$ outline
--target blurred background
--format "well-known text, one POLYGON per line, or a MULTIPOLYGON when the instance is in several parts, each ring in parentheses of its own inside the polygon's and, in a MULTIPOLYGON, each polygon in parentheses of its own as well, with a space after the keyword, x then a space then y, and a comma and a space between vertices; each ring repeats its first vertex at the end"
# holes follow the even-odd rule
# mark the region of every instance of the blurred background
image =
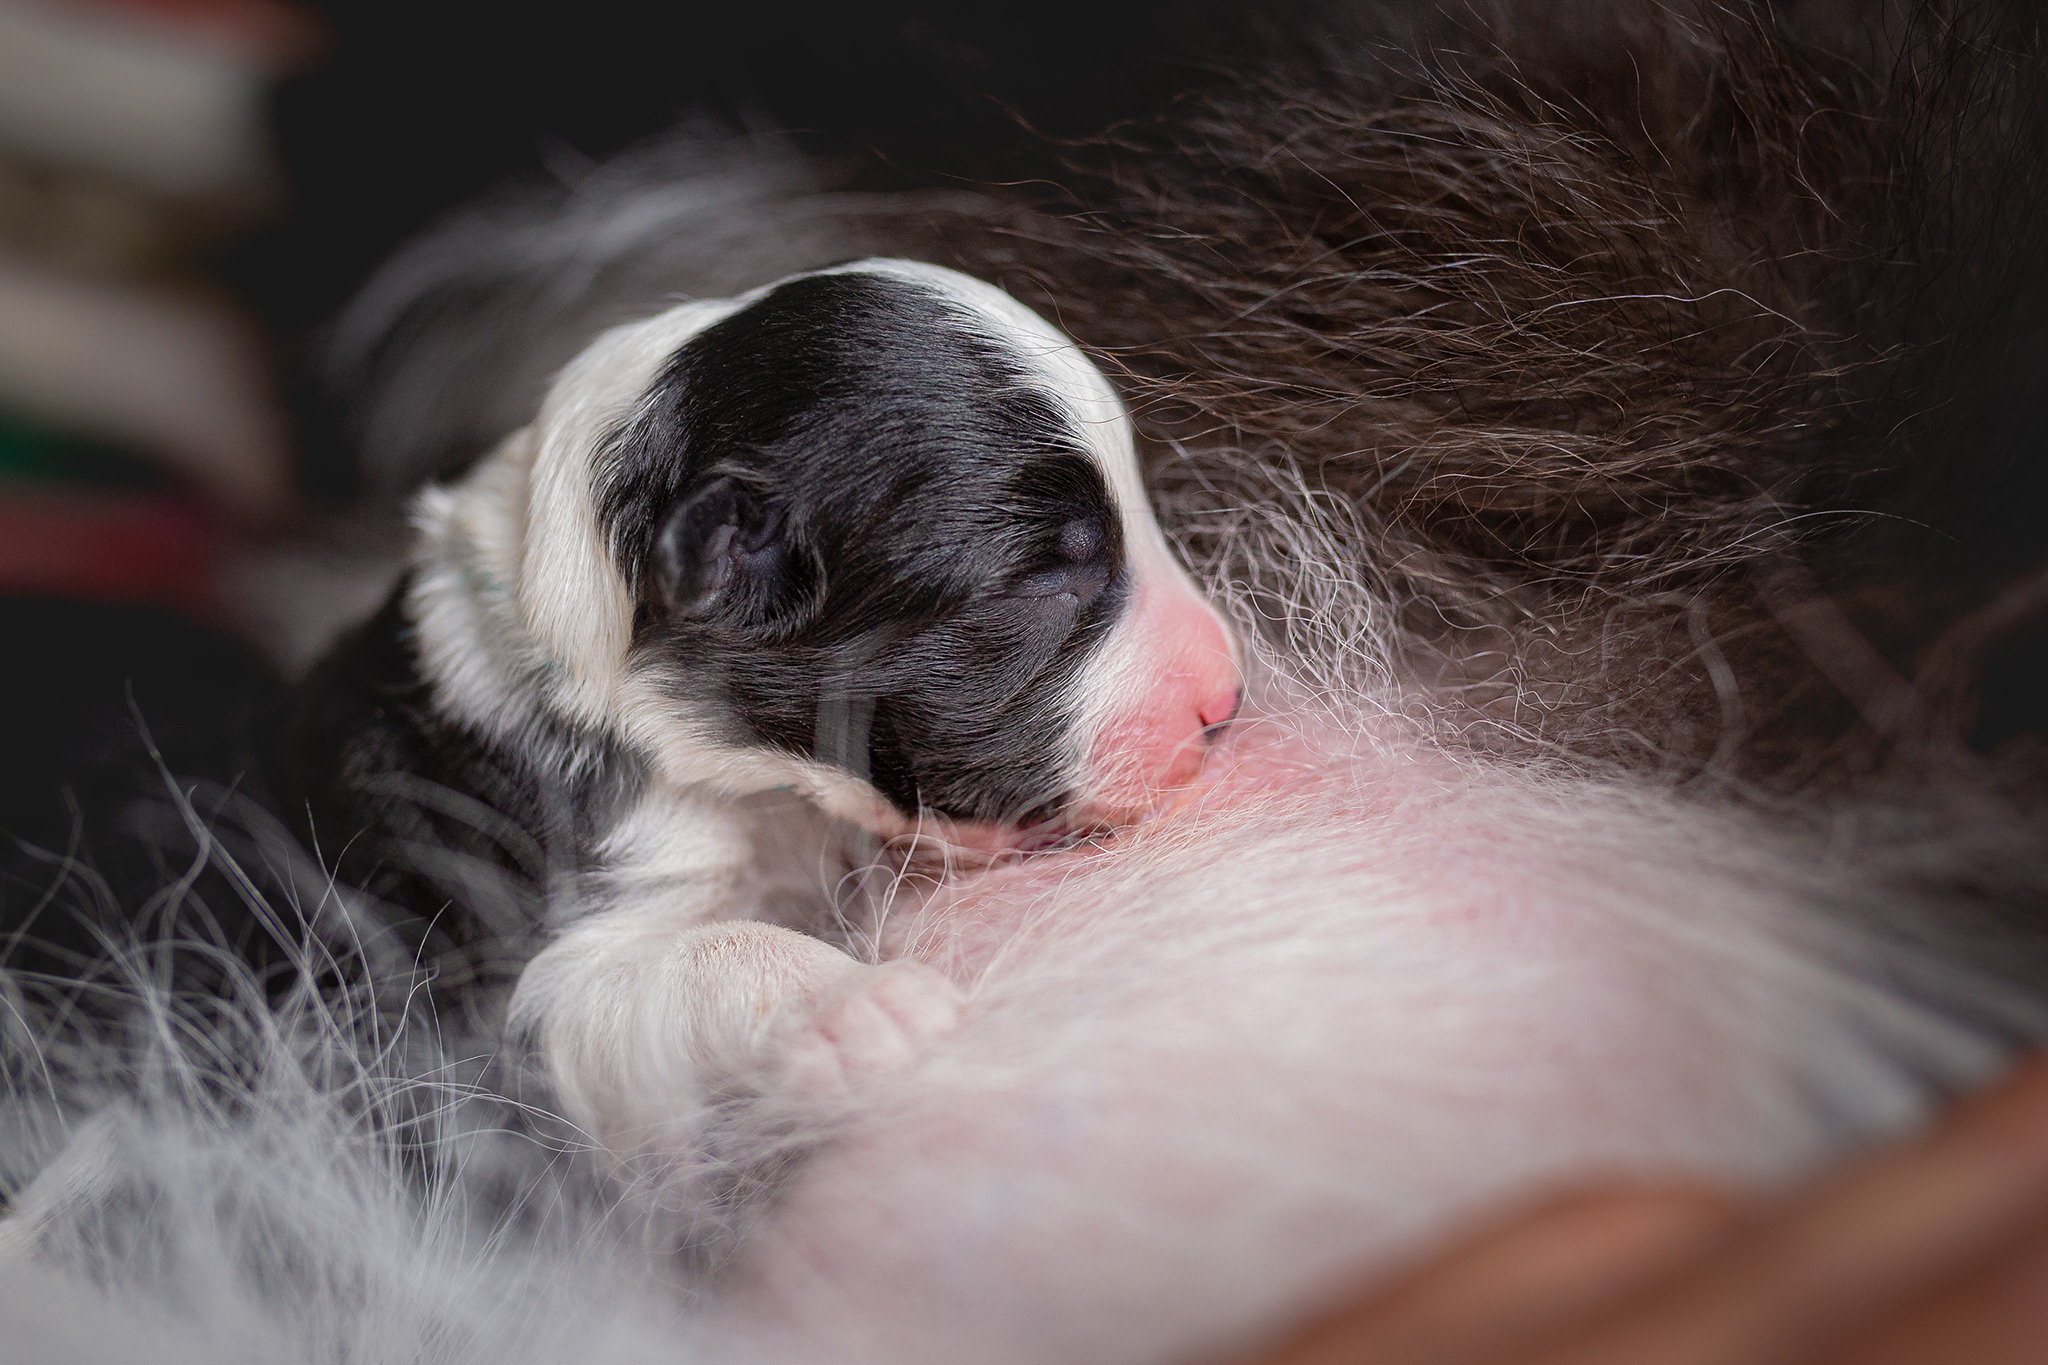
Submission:
MULTIPOLYGON (((546 176, 572 183, 599 160, 686 117, 786 128, 816 147, 879 147, 926 170, 1020 119, 1051 135, 1083 132, 1205 78, 1203 59, 1254 6, 1175 3, 972 5, 942 3, 501 5, 291 0, 0 0, 0 653, 0 830, 60 849, 82 828, 80 778, 134 747, 140 716, 171 771, 237 772, 285 675, 308 662, 291 637, 301 588, 280 545, 321 534, 334 555, 390 548, 347 514, 362 492, 357 458, 318 375, 325 326, 376 266, 412 233, 504 181, 546 176)), ((364 576, 365 610, 390 579, 364 576)))

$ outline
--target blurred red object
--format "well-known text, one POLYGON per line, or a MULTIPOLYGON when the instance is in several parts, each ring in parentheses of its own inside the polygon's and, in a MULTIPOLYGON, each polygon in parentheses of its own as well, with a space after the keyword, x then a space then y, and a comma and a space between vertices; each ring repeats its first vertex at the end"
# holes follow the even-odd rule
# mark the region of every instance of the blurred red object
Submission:
POLYGON ((217 598, 218 540, 202 514, 189 504, 164 494, 108 495, 15 489, 0 496, 0 596, 57 598, 165 606, 202 619, 214 615, 217 598))
POLYGON ((273 72, 297 68, 319 53, 325 42, 322 26, 312 12, 281 0, 67 0, 71 8, 130 17, 161 26, 191 40, 236 51, 273 72))

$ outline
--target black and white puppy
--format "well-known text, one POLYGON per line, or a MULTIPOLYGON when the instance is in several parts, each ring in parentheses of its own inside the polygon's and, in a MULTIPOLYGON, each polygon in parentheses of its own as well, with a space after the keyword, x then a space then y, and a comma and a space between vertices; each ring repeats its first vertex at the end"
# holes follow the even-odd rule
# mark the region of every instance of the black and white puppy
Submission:
MULTIPOLYGON (((423 495, 413 572, 389 608, 316 673, 296 741, 295 771, 319 842, 360 882, 442 928, 477 914, 461 883, 492 863, 535 890, 551 938, 517 975, 512 1027, 534 1039, 564 1111, 617 1158, 660 1153, 678 1140, 699 1096, 760 1076, 834 1092, 863 1071, 902 1063, 957 1019, 958 988, 916 962, 867 963, 795 927, 830 912, 831 885, 856 859, 834 828, 988 850, 1028 828, 1101 826, 1139 818, 1201 767, 1205 742, 1239 705, 1234 639, 1177 564, 1147 506, 1123 406, 1101 372, 1057 330, 994 287, 931 265, 872 260, 797 276, 732 300, 694 301, 603 335, 559 375, 537 416, 459 483, 423 495), (449 844, 469 852, 462 877, 448 874, 449 844)), ((473 944, 522 932, 504 925, 458 932, 473 944)))

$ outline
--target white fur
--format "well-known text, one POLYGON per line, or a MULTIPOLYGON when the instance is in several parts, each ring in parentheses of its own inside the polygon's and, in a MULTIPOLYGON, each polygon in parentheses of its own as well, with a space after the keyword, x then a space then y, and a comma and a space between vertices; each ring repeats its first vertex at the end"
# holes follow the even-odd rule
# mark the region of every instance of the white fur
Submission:
POLYGON ((423 493, 417 510, 422 536, 412 608, 441 703, 453 713, 499 736, 515 709, 536 700, 587 726, 614 726, 632 620, 627 591, 599 534, 592 500, 593 456, 611 430, 626 419, 663 364, 686 339, 734 310, 736 300, 682 304, 648 321, 607 331, 567 367, 552 387, 534 424, 510 437, 457 487, 423 493))
POLYGON ((1556 786, 1446 767, 1417 751, 1358 761, 1320 747, 1294 756, 1291 789, 1168 818, 1116 853, 1045 876, 1024 869, 903 919, 893 940, 971 985, 966 1025, 911 1078, 858 1111, 780 1202, 714 1317, 713 1348, 730 1361, 1067 1363, 1195 1360, 1284 1328, 1318 1300, 1448 1222, 1513 1193, 1602 1174, 1685 1175, 1748 1184, 1786 1179, 1833 1151, 1841 1129, 1895 1131, 1924 1101, 1900 1063, 1965 1077, 1995 1065, 1996 1046, 1864 981, 1853 937, 1833 941, 1808 919, 1764 833, 1664 799, 1590 782, 1556 786))
MULTIPOLYGON (((635 1257, 632 1230, 538 1182, 518 1221, 497 1221, 469 1195, 508 1161, 486 1101, 383 1040, 337 1094, 419 1100, 438 1113, 440 1164, 421 1197, 299 1060, 322 1052, 286 1029, 210 1039, 263 1077, 238 1113, 198 1114, 143 1075, 149 1111, 116 1106, 57 1140, 16 1213, 39 1268, 0 1267, 0 1305, 35 1363, 113 1359, 141 1334, 168 1359, 303 1359, 345 1342, 351 1359, 521 1364, 558 1359, 855 1362, 1176 1362, 1260 1335, 1344 1281, 1501 1197, 1620 1170, 1772 1183, 1798 1174, 1851 1138, 1898 1130, 1922 1112, 1926 1074, 1966 1080, 1995 1064, 1997 1044, 1945 1016, 1943 993, 1996 994, 1827 910, 1880 902, 1888 869, 1830 860, 1808 836, 1633 786, 1451 763, 1400 730, 1317 732, 1270 715, 1245 727, 1210 793, 1131 837, 878 901, 877 941, 967 992, 956 1033, 926 1032, 921 1063, 880 1076, 838 1105, 767 1093, 703 1160, 707 1180, 737 1160, 816 1150, 745 1236, 743 1258, 722 1281, 669 1280, 695 1304, 678 1320, 648 1291, 678 1264, 635 1257)), ((627 913, 558 977, 615 969, 673 978, 692 943, 627 913)), ((732 988, 826 950, 794 936, 690 985, 732 988)), ((617 1007, 685 1013, 699 1005, 668 991, 613 996, 586 980, 617 1007)), ((640 1093, 612 1112, 647 1132, 674 1118, 640 1093)), ((635 1044, 695 1023, 665 1019, 621 1022, 635 1044)))

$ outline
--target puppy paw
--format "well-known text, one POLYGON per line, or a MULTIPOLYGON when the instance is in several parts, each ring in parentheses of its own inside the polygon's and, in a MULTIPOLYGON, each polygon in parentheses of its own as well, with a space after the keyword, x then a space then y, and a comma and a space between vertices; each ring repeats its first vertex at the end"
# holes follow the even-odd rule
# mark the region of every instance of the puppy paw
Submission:
POLYGON ((778 1069, 791 1089, 811 1099, 830 1099, 848 1094, 872 1079, 910 1069, 959 1026, 965 999, 962 991, 940 972, 915 961, 895 961, 862 968, 837 988, 821 995, 775 1039, 778 1069))

